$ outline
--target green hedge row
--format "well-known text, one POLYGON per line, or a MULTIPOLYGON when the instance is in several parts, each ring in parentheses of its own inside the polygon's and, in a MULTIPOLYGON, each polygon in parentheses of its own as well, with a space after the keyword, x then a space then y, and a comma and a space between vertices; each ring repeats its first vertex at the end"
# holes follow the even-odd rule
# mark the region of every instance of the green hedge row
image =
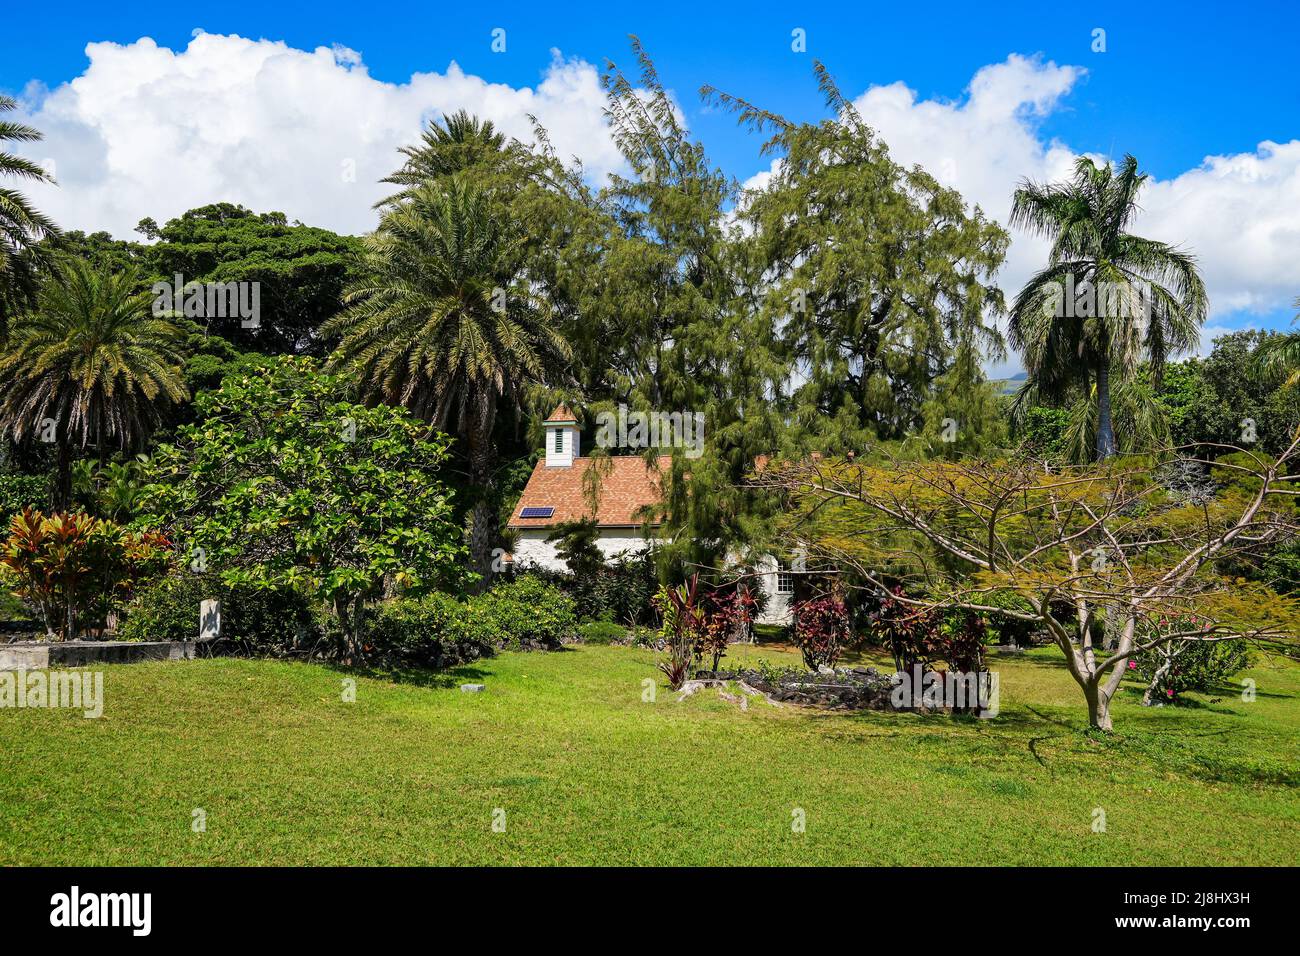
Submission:
MULTIPOLYGON (((443 668, 474 660, 499 650, 551 649, 577 636, 578 626, 574 600, 558 589, 535 578, 522 577, 465 600, 441 593, 382 602, 372 608, 366 628, 366 656, 374 661, 443 668)), ((211 597, 222 600, 222 638, 235 641, 248 652, 281 656, 306 652, 327 653, 331 645, 331 618, 313 609, 301 594, 229 588, 211 576, 181 575, 161 580, 142 591, 130 605, 118 637, 129 640, 192 640, 197 636, 200 601, 211 597)))

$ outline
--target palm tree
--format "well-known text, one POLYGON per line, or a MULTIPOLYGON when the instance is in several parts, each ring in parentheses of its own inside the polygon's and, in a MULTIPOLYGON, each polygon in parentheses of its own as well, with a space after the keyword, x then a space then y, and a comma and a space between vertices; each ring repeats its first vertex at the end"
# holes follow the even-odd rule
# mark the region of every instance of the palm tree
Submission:
POLYGON ((94 445, 99 457, 115 446, 120 451, 139 447, 159 421, 161 403, 183 401, 187 396, 181 374, 183 331, 169 319, 154 314, 152 293, 141 290, 137 272, 100 270, 83 260, 65 260, 42 286, 34 309, 15 320, 8 346, 0 357, 0 426, 20 442, 36 436, 57 443, 57 476, 51 497, 53 509, 65 509, 70 503, 73 452, 94 445))
POLYGON ((545 309, 521 279, 524 237, 494 214, 485 193, 456 176, 443 182, 419 186, 384 213, 378 231, 365 239, 365 276, 345 294, 345 309, 322 327, 323 335, 343 337, 329 364, 354 371, 374 398, 403 405, 438 427, 453 431, 466 440, 470 476, 477 493, 471 533, 471 554, 475 569, 486 577, 496 522, 490 495, 495 455, 493 432, 498 410, 504 405, 519 409, 522 387, 550 379, 569 356, 566 343, 554 328, 545 309))
MULTIPOLYGON (((1300 332, 1292 332, 1283 334, 1270 335, 1260 345, 1256 353, 1256 360, 1261 370, 1269 376, 1286 374, 1284 385, 1291 387, 1300 382, 1300 332)), ((1295 308, 1300 309, 1300 296, 1292 303, 1295 308)), ((1299 313, 1292 322, 1300 322, 1299 313)))
POLYGON ((430 123, 417 145, 399 148, 399 152, 407 157, 402 168, 382 181, 403 187, 401 192, 376 204, 376 208, 387 207, 402 199, 410 198, 418 188, 473 169, 479 182, 485 177, 506 170, 512 162, 523 158, 513 143, 497 130, 491 121, 482 121, 463 110, 443 118, 443 124, 430 123))
MULTIPOLYGON (((48 260, 38 244, 43 239, 57 238, 60 232, 53 222, 39 212, 15 189, 0 184, 0 341, 7 333, 8 322, 15 312, 31 303, 38 284, 37 271, 48 260)), ((12 176, 33 181, 53 183, 53 179, 38 165, 29 160, 0 150, 0 176, 12 176)), ((0 143, 38 141, 43 137, 40 132, 28 126, 0 119, 0 143)), ((0 115, 16 108, 16 100, 0 94, 0 115)))
POLYGON ((1158 388, 1166 359, 1195 345, 1206 316, 1207 296, 1193 256, 1167 244, 1133 235, 1126 230, 1137 209, 1136 198, 1147 177, 1139 172, 1135 158, 1127 155, 1117 168, 1080 157, 1070 182, 1040 186, 1026 181, 1015 193, 1010 223, 1052 240, 1049 265, 1030 279, 1013 304, 1008 329, 1010 343, 1022 352, 1029 378, 1018 402, 1032 391, 1051 403, 1081 394, 1097 404, 1095 455, 1101 461, 1117 452, 1111 406, 1112 376, 1128 382, 1144 360, 1158 388))

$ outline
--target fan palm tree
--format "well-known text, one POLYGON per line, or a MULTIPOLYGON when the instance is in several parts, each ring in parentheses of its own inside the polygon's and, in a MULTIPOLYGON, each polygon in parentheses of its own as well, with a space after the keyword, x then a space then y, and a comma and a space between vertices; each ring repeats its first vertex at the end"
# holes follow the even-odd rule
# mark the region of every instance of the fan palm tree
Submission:
POLYGON ((547 311, 521 280, 523 236, 495 216, 484 192, 457 176, 439 183, 420 186, 386 211, 376 232, 365 239, 365 276, 347 291, 344 310, 321 327, 325 336, 342 336, 330 367, 354 370, 374 398, 403 405, 435 425, 465 438, 471 479, 477 491, 471 534, 471 555, 477 572, 487 575, 496 521, 490 496, 495 455, 492 435, 500 407, 519 407, 523 386, 552 379, 569 356, 567 345, 551 323, 547 311))
POLYGON ((1136 198, 1147 177, 1139 172, 1135 158, 1127 155, 1117 168, 1080 157, 1070 182, 1042 185, 1025 182, 1015 193, 1010 223, 1052 240, 1049 265, 1032 277, 1017 297, 1008 320, 1009 341, 1022 352, 1029 378, 1019 401, 1032 391, 1052 403, 1082 394, 1097 405, 1095 456, 1101 461, 1117 452, 1111 405, 1112 375, 1128 381, 1145 361, 1157 386, 1167 358, 1196 345, 1207 313, 1207 296, 1193 256, 1170 245, 1131 234, 1126 230, 1138 208, 1136 198))
MULTIPOLYGON (((41 240, 55 238, 60 234, 56 225, 33 207, 17 189, 0 184, 0 340, 5 336, 11 316, 19 309, 31 303, 38 284, 37 276, 38 268, 46 259, 38 244, 41 240)), ((29 160, 0 150, 0 177, 10 176, 37 182, 53 182, 52 178, 38 165, 29 160)), ((0 145, 9 142, 33 142, 42 139, 41 133, 33 128, 0 118, 0 145)), ((16 100, 0 94, 0 115, 16 108, 16 100)))
POLYGON ((51 498, 53 509, 65 509, 70 502, 72 463, 75 452, 93 445, 101 459, 106 451, 138 448, 160 421, 160 405, 182 401, 187 397, 181 374, 183 333, 170 319, 154 314, 152 293, 142 290, 136 271, 100 270, 83 260, 65 260, 41 287, 35 309, 16 318, 8 344, 0 358, 0 426, 20 442, 36 437, 57 443, 57 475, 51 498))

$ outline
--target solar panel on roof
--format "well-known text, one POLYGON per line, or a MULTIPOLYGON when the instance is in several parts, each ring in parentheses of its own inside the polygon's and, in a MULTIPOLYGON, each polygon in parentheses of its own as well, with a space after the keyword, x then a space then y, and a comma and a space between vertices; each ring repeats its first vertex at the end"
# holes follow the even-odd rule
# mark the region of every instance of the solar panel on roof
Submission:
POLYGON ((520 512, 520 517, 524 519, 531 518, 549 518, 553 516, 554 507, 526 507, 520 512))

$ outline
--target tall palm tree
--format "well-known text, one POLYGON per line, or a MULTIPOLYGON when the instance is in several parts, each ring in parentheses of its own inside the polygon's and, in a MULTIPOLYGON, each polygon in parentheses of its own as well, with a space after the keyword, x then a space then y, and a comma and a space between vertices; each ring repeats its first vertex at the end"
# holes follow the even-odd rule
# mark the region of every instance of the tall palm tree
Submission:
POLYGON ((486 578, 496 521, 490 496, 495 455, 493 432, 498 411, 504 404, 518 408, 524 385, 553 379, 569 355, 567 345, 551 323, 545 307, 522 280, 522 235, 495 215, 484 192, 457 176, 442 182, 420 186, 386 211, 376 232, 365 239, 365 275, 345 295, 345 309, 322 327, 323 335, 343 337, 330 361, 331 367, 353 369, 374 398, 398 404, 465 439, 471 478, 477 493, 471 533, 471 554, 476 570, 486 578))
POLYGON ((1133 235, 1126 230, 1138 208, 1136 199, 1148 176, 1139 173, 1136 159, 1127 155, 1118 167, 1079 158, 1071 181, 1040 186, 1026 181, 1015 193, 1010 223, 1052 240, 1048 266, 1032 277, 1017 297, 1009 316, 1009 342, 1022 352, 1028 375, 1024 397, 1031 389, 1048 402, 1082 394, 1097 404, 1095 455, 1100 461, 1116 453, 1111 404, 1112 375, 1128 381, 1145 360, 1158 386, 1166 359, 1197 344, 1209 302, 1193 256, 1167 244, 1133 235))
MULTIPOLYGON (((57 238, 60 232, 54 223, 35 209, 19 191, 6 185, 0 179, 0 341, 5 337, 12 314, 33 301, 38 282, 38 268, 48 260, 37 243, 44 239, 57 238)), ((27 159, 0 150, 0 177, 12 177, 38 182, 55 182, 40 166, 27 159)), ((33 142, 42 139, 41 133, 33 128, 0 118, 0 145, 9 142, 33 142)), ((0 94, 0 115, 16 108, 16 100, 0 94)))
POLYGON ((21 442, 37 437, 57 443, 57 476, 51 499, 53 509, 62 510, 70 504, 72 463, 75 453, 93 445, 100 458, 109 450, 138 448, 158 423, 162 403, 182 401, 187 396, 181 373, 183 333, 170 319, 154 314, 152 293, 142 290, 135 270, 116 272, 97 268, 83 260, 65 260, 42 286, 34 309, 16 318, 7 347, 0 356, 0 426, 21 442))
POLYGON ((386 207, 403 198, 409 198, 418 188, 473 169, 479 181, 507 169, 511 163, 524 157, 490 121, 482 121, 462 109, 444 118, 442 123, 430 123, 418 144, 398 149, 407 158, 402 168, 381 181, 403 187, 401 192, 376 204, 377 209, 386 207))

